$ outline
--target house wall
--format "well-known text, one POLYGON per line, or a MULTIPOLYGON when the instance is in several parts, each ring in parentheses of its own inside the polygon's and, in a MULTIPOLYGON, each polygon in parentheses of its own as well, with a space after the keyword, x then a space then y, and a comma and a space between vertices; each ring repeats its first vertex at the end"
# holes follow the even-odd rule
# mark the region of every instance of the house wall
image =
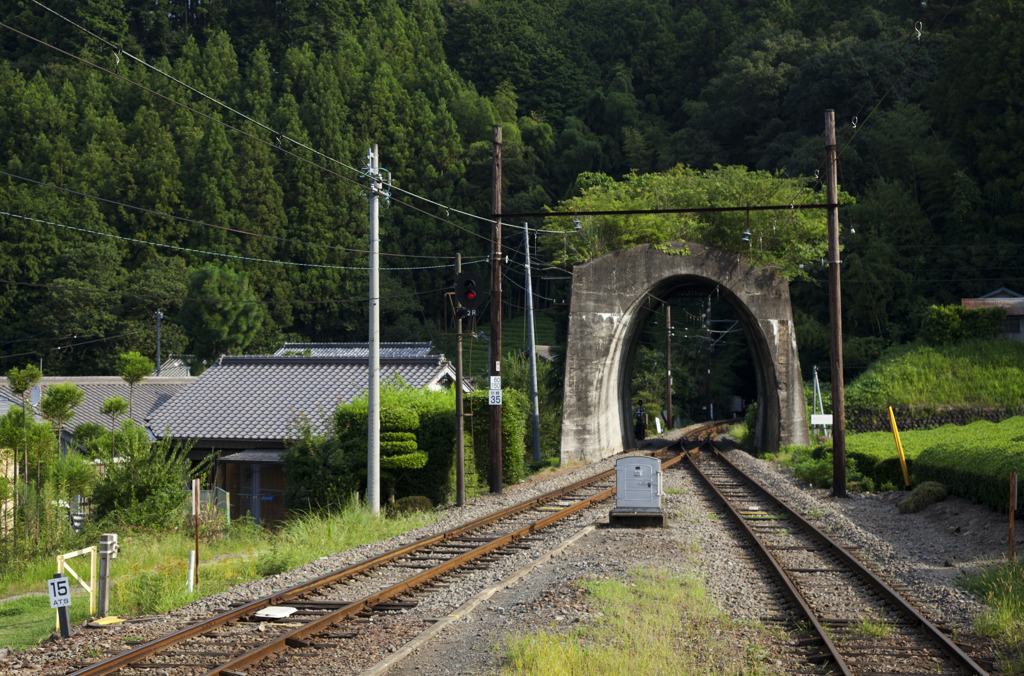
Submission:
POLYGON ((272 525, 283 522, 285 518, 284 496, 285 478, 282 463, 265 463, 229 462, 223 464, 223 488, 230 493, 231 515, 232 520, 249 514, 256 522, 265 525, 272 525))

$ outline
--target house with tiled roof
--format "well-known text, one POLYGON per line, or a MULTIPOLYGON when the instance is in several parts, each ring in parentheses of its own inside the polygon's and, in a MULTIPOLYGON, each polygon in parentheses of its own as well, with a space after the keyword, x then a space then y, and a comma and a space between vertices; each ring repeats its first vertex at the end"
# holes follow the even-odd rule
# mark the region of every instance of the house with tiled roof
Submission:
MULTIPOLYGON (((118 395, 129 402, 131 392, 129 386, 120 376, 80 376, 72 377, 48 376, 42 378, 33 389, 30 403, 36 405, 50 385, 61 383, 72 383, 84 391, 83 402, 74 409, 74 416, 64 433, 63 442, 68 444, 74 427, 85 422, 94 422, 108 429, 111 418, 100 413, 104 400, 118 395)), ((147 417, 196 379, 190 376, 174 378, 146 378, 135 385, 132 403, 132 420, 145 427, 147 417)), ((11 392, 7 380, 0 380, 0 394, 20 405, 20 394, 11 392)), ((128 417, 127 412, 122 420, 128 417)))
MULTIPOLYGON (((216 485, 231 492, 232 518, 248 513, 256 522, 278 520, 284 517, 283 492, 285 478, 282 471, 285 444, 300 437, 297 424, 306 419, 315 433, 324 433, 335 408, 366 393, 369 374, 368 356, 312 356, 283 354, 258 356, 224 356, 190 385, 151 415, 147 426, 157 438, 170 437, 178 441, 194 440, 191 457, 197 461, 212 453, 220 453, 215 474, 216 485)), ((437 353, 430 355, 380 357, 380 381, 399 376, 405 384, 418 389, 440 389, 450 387, 456 378, 453 365, 437 353)))
POLYGON ((171 355, 150 374, 151 377, 191 377, 191 355, 171 355))

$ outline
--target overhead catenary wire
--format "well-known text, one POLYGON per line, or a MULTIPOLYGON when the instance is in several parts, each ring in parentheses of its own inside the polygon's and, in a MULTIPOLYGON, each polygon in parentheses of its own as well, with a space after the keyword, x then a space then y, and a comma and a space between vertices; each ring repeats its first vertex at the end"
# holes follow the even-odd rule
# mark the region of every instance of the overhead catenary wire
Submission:
MULTIPOLYGON (((112 336, 108 336, 51 348, 46 351, 50 352, 68 350, 75 347, 113 340, 123 337, 145 333, 156 329, 141 329, 136 331, 126 332, 112 336)), ((40 355, 43 353, 39 350, 35 350, 16 354, 4 355, 0 355, 0 359, 5 359, 29 355, 40 355)))

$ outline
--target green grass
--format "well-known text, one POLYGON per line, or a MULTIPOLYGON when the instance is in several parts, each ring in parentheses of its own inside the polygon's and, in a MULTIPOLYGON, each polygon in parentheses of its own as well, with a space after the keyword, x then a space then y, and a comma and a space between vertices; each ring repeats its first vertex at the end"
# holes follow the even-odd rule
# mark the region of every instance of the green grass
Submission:
POLYGON ((975 622, 978 633, 995 639, 1000 645, 1001 674, 1024 674, 1024 562, 1018 561, 994 566, 960 581, 960 585, 987 603, 988 608, 975 622))
MULTIPOLYGON (((30 647, 36 645, 56 630, 56 610, 49 608, 49 597, 45 595, 30 595, 0 604, 0 634, 3 646, 22 647, 30 647)), ((72 594, 72 604, 69 609, 69 614, 72 625, 81 623, 89 617, 89 601, 85 592, 72 594)))
MULTIPOLYGON (((194 536, 188 531, 120 534, 121 552, 112 563, 111 615, 133 615, 166 612, 207 595, 223 591, 234 585, 288 570, 323 556, 364 544, 383 540, 434 521, 433 514, 415 513, 392 517, 376 517, 364 505, 351 505, 343 511, 332 515, 307 514, 287 522, 276 530, 266 530, 241 520, 225 530, 208 534, 208 539, 200 543, 199 586, 191 593, 185 591, 189 553, 194 547, 194 536)), ((22 649, 36 645, 53 631, 53 611, 49 610, 46 595, 0 603, 0 618, 18 617, 15 623, 0 621, 0 646, 22 649), (46 613, 18 609, 34 607, 40 603, 46 613)), ((55 558, 49 557, 30 562, 20 574, 3 578, 2 596, 46 591, 45 581, 56 571, 55 558)), ((87 617, 88 599, 84 596, 72 598, 72 619, 87 617)), ((70 562, 84 579, 88 560, 80 558, 70 562)))
POLYGON ((632 573, 628 580, 605 580, 582 583, 589 596, 597 618, 588 624, 564 634, 546 631, 507 637, 504 666, 501 672, 504 676, 521 675, 568 676, 591 674, 632 676, 639 674, 773 674, 766 666, 763 653, 755 641, 748 642, 737 634, 742 625, 722 617, 708 597, 702 581, 694 574, 674 575, 664 571, 642 569, 632 573))
POLYGON ((889 405, 896 407, 971 408, 1021 408, 1024 404, 1024 343, 1005 339, 968 341, 933 348, 918 342, 889 349, 844 391, 846 407, 884 408, 889 405))
POLYGON ((853 630, 855 634, 872 639, 876 641, 889 635, 892 630, 892 626, 888 624, 883 620, 869 619, 863 619, 854 626, 853 630))

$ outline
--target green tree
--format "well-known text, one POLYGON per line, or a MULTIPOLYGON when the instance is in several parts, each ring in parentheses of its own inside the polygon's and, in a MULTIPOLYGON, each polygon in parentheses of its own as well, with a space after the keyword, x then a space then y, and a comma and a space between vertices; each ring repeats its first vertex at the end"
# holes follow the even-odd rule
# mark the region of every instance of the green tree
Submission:
POLYGON ((188 293, 189 300, 184 303, 179 318, 185 329, 193 338, 192 354, 197 362, 209 361, 233 350, 242 350, 250 344, 262 324, 264 311, 255 294, 251 289, 246 275, 237 273, 231 269, 208 264, 194 272, 190 277, 188 293))
MULTIPOLYGON (((548 256, 568 262, 583 262, 617 249, 648 243, 672 253, 686 254, 670 248, 670 242, 696 242, 736 252, 757 266, 777 266, 782 274, 790 278, 807 277, 802 266, 823 256, 827 247, 824 213, 800 210, 781 213, 752 212, 749 218, 742 212, 695 214, 608 216, 587 217, 582 220, 580 232, 573 237, 573 251, 567 251, 565 236, 549 236, 545 244, 548 256), (750 233, 749 241, 743 241, 747 229, 750 233)), ((753 172, 739 166, 717 167, 713 170, 701 171, 679 165, 663 173, 630 176, 618 183, 601 174, 580 177, 590 184, 580 196, 567 201, 563 208, 579 211, 727 206, 735 206, 742 201, 753 203, 787 203, 824 198, 804 187, 804 181, 782 178, 767 172, 753 172)))
POLYGON ((106 470, 103 478, 93 492, 93 503, 100 518, 106 517, 124 525, 162 529, 179 525, 189 495, 185 488, 188 480, 202 475, 207 469, 214 456, 210 456, 193 469, 187 456, 192 444, 176 445, 169 437, 151 443, 147 430, 129 420, 124 420, 121 425, 122 445, 118 461, 114 462, 111 454, 105 454, 106 470))
MULTIPOLYGON (((28 475, 28 447, 27 424, 28 397, 30 392, 43 376, 41 372, 35 365, 29 364, 22 368, 12 367, 6 375, 10 389, 20 397, 22 402, 21 412, 23 436, 23 450, 24 456, 23 477, 26 482, 28 475)), ((15 453, 14 462, 15 474, 14 481, 17 486, 18 459, 15 453)))
MULTIPOLYGON (((129 418, 133 418, 133 405, 134 387, 153 371, 154 367, 153 361, 137 352, 127 352, 119 355, 119 375, 130 386, 130 395, 128 405, 129 418)), ((106 406, 106 400, 103 405, 106 406)))
POLYGON ((416 433, 419 427, 419 415, 414 409, 400 406, 385 406, 383 400, 380 415, 380 470, 386 487, 388 504, 393 505, 395 500, 395 486, 405 471, 422 469, 429 459, 427 453, 418 449, 416 433))
POLYGON ((125 412, 130 410, 130 404, 118 395, 110 398, 105 398, 100 410, 101 414, 109 416, 111 420, 111 456, 116 455, 116 450, 114 445, 115 427, 117 418, 125 414, 125 412))
MULTIPOLYGON (((72 383, 55 383, 46 388, 40 401, 40 409, 45 417, 50 420, 53 427, 56 439, 56 449, 60 455, 61 439, 64 427, 75 415, 74 408, 81 404, 85 396, 85 392, 80 388, 72 383)), ((42 478, 40 469, 44 459, 40 456, 36 461, 37 473, 37 483, 41 483, 42 478)))
POLYGON ((41 411, 54 427, 55 436, 59 439, 62 435, 64 427, 75 415, 74 409, 84 401, 85 392, 79 387, 71 382, 53 384, 46 387, 39 404, 41 411))

